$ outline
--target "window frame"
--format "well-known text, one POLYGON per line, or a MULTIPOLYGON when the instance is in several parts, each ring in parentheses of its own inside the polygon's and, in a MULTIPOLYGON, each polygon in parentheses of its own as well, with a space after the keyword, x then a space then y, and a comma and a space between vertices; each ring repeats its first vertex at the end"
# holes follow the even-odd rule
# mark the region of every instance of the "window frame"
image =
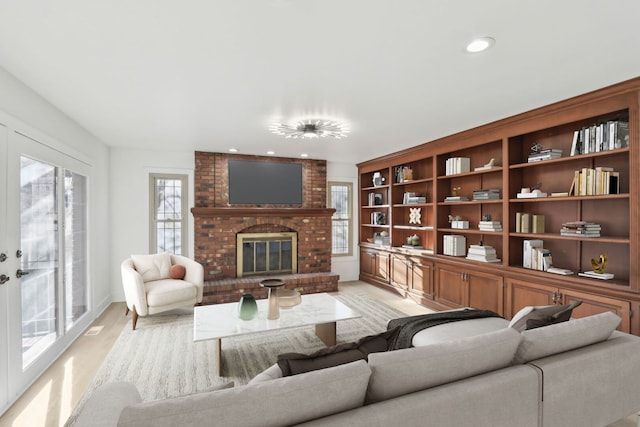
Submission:
POLYGON ((157 210, 156 189, 157 181, 162 179, 167 180, 181 180, 181 207, 180 211, 181 217, 180 221, 181 225, 181 253, 176 255, 187 256, 188 252, 188 211, 189 199, 188 186, 189 178, 187 174, 155 173, 149 173, 149 253, 158 253, 157 238, 157 224, 161 222, 177 222, 179 221, 157 220, 157 210))
POLYGON ((331 221, 331 234, 332 238, 331 251, 331 257, 348 257, 353 256, 353 230, 354 226, 353 209, 353 183, 348 181, 327 181, 327 204, 329 208, 332 208, 332 189, 334 186, 347 187, 347 219, 336 219, 332 214, 331 221), (333 253, 333 227, 336 222, 347 222, 347 253, 333 253))

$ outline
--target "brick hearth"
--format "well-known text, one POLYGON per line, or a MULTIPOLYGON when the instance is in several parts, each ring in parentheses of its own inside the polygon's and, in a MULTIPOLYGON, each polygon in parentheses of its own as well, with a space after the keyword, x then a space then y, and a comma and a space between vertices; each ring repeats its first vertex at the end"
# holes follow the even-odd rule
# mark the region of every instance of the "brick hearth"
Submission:
POLYGON ((236 234, 246 232, 274 232, 293 231, 297 233, 298 261, 298 274, 276 276, 288 282, 286 287, 304 293, 337 291, 338 275, 331 272, 331 216, 335 210, 326 208, 326 161, 297 159, 233 155, 221 153, 195 152, 195 207, 191 210, 194 217, 195 259, 203 265, 205 270, 205 293, 203 302, 207 304, 238 301, 243 293, 251 293, 258 298, 266 297, 266 291, 258 285, 265 276, 236 277, 236 234), (292 162, 303 164, 303 202, 302 206, 290 205, 229 205, 228 200, 228 159, 241 159, 292 162))

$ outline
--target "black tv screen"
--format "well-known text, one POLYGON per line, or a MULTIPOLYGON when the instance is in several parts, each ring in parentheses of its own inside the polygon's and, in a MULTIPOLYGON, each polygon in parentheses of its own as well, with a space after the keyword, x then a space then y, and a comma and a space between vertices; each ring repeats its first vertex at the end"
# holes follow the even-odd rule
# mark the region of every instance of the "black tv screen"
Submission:
POLYGON ((255 161, 228 159, 229 185, 229 204, 302 204, 302 164, 297 163, 266 161, 255 161))

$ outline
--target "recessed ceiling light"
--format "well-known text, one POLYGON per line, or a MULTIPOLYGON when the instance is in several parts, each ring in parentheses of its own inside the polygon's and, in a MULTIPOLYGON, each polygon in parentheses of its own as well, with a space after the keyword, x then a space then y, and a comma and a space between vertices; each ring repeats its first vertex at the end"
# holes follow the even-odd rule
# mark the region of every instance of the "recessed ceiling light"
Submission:
POLYGON ((275 153, 275 152, 270 150, 269 152, 268 150, 266 154, 270 155, 274 155, 275 153))
POLYGON ((309 154, 305 153, 303 153, 299 156, 304 157, 305 157, 305 158, 309 156, 309 154))
POLYGON ((239 150, 236 148, 231 148, 227 151, 234 153, 238 152, 239 150))
POLYGON ((470 53, 476 53, 484 51, 490 47, 495 43, 495 39, 488 37, 483 37, 474 40, 466 46, 466 51, 470 53))

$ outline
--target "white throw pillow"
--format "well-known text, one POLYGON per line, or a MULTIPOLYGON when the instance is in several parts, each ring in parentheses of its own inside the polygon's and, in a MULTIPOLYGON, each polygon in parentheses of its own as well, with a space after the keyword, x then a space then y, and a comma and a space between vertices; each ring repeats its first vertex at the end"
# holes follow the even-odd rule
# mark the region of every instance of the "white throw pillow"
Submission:
POLYGON ((145 255, 130 255, 137 272, 141 275, 144 282, 147 282, 156 280, 169 279, 170 277, 171 258, 169 253, 165 252, 165 253, 145 255))

